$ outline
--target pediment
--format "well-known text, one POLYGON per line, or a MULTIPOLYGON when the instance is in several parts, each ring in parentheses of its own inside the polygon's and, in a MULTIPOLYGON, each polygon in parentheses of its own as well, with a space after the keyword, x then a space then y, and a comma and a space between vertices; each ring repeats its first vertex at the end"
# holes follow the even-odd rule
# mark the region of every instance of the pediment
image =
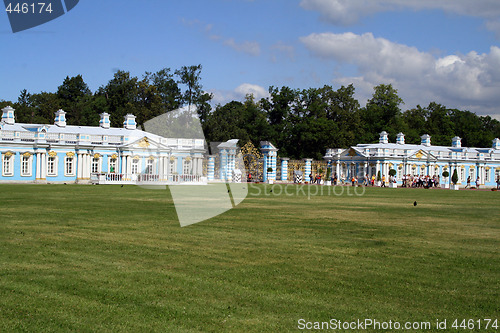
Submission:
POLYGON ((151 150, 166 149, 166 147, 158 142, 146 136, 143 137, 138 139, 134 141, 123 146, 125 148, 135 150, 151 150))
POLYGON ((342 152, 340 156, 343 157, 350 157, 352 158, 357 157, 361 157, 365 158, 367 156, 358 150, 352 147, 348 149, 347 149, 343 152, 342 152))
POLYGON ((428 151, 427 151, 420 149, 421 150, 417 150, 410 155, 409 158, 413 159, 422 160, 438 160, 436 159, 438 158, 428 151))

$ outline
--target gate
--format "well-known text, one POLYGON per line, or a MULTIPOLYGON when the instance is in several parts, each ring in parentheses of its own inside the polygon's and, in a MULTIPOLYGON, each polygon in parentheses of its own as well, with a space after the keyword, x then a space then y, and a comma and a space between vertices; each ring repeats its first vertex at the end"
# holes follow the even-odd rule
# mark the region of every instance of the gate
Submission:
POLYGON ((260 181, 263 179, 263 156, 261 152, 255 147, 250 140, 246 145, 241 148, 241 154, 245 168, 247 173, 244 177, 248 178, 248 174, 252 174, 252 179, 260 181))

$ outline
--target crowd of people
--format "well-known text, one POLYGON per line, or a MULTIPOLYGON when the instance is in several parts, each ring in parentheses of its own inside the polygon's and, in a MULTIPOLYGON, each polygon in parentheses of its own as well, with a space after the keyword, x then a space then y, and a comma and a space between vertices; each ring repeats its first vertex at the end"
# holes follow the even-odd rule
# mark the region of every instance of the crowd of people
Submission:
MULTIPOLYGON (((402 176, 402 187, 411 188, 426 188, 439 187, 440 181, 440 177, 436 175, 432 176, 426 175, 414 175, 408 174, 402 176)), ((330 177, 331 185, 344 185, 350 182, 353 187, 359 184, 366 186, 375 186, 377 181, 375 175, 369 176, 367 173, 362 179, 358 179, 355 175, 348 179, 342 173, 339 178, 336 173, 330 177)), ((398 183, 395 177, 391 175, 387 177, 383 174, 380 181, 380 187, 386 187, 386 183, 398 183)), ((322 184, 323 175, 319 174, 313 175, 312 172, 309 176, 310 184, 322 184)), ((476 189, 480 189, 480 180, 478 176, 475 181, 476 189)), ((471 177, 469 176, 467 180, 467 184, 465 188, 471 188, 471 177)), ((500 176, 498 176, 496 182, 498 191, 500 188, 500 176)), ((252 176, 248 173, 248 182, 252 182, 252 176)))

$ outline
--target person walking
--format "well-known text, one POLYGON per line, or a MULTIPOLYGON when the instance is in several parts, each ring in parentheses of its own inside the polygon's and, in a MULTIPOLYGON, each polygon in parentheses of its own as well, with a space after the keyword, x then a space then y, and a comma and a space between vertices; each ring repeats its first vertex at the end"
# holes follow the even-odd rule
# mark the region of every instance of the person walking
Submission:
POLYGON ((478 176, 476 179, 476 189, 479 189, 480 185, 480 180, 478 176))
POLYGON ((499 190, 500 188, 500 175, 497 176, 497 182, 496 180, 497 186, 497 190, 499 190))
POLYGON ((386 179, 385 174, 384 176, 383 174, 382 179, 381 187, 386 187, 385 183, 386 179))
POLYGON ((471 178, 469 175, 467 179, 467 184, 465 188, 470 188, 471 182, 471 178))

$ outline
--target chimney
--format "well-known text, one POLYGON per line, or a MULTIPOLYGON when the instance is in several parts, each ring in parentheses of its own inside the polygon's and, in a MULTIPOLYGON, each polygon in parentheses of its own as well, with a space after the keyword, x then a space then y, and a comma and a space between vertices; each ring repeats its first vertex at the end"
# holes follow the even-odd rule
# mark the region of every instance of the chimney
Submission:
POLYGON ((136 129, 136 125, 137 125, 135 120, 136 118, 135 116, 131 114, 127 114, 124 118, 124 124, 123 122, 124 128, 134 130, 136 129))
POLYGON ((109 117, 110 115, 108 113, 104 112, 100 114, 101 118, 99 123, 100 127, 107 129, 111 128, 110 127, 110 122, 109 117))
POLYGON ((397 144, 404 145, 405 143, 405 138, 404 134, 400 132, 397 136, 396 142, 397 144))
POLYGON ((388 142, 388 133, 385 131, 384 131, 380 133, 379 143, 383 144, 387 144, 388 142))
POLYGON ((493 144, 492 148, 498 150, 500 150, 500 140, 499 138, 495 138, 492 142, 493 142, 493 144))
POLYGON ((54 125, 56 125, 59 127, 65 127, 66 125, 66 120, 65 116, 66 112, 61 109, 59 109, 59 110, 55 112, 55 116, 54 125))
POLYGON ((5 123, 10 125, 15 124, 14 111, 16 110, 11 107, 12 106, 8 106, 2 109, 2 116, 1 121, 5 123))
POLYGON ((431 136, 427 134, 425 134, 421 136, 421 145, 428 146, 426 147, 431 146, 431 136))
POLYGON ((455 136, 452 140, 452 147, 455 148, 461 148, 461 138, 457 136, 455 136))

